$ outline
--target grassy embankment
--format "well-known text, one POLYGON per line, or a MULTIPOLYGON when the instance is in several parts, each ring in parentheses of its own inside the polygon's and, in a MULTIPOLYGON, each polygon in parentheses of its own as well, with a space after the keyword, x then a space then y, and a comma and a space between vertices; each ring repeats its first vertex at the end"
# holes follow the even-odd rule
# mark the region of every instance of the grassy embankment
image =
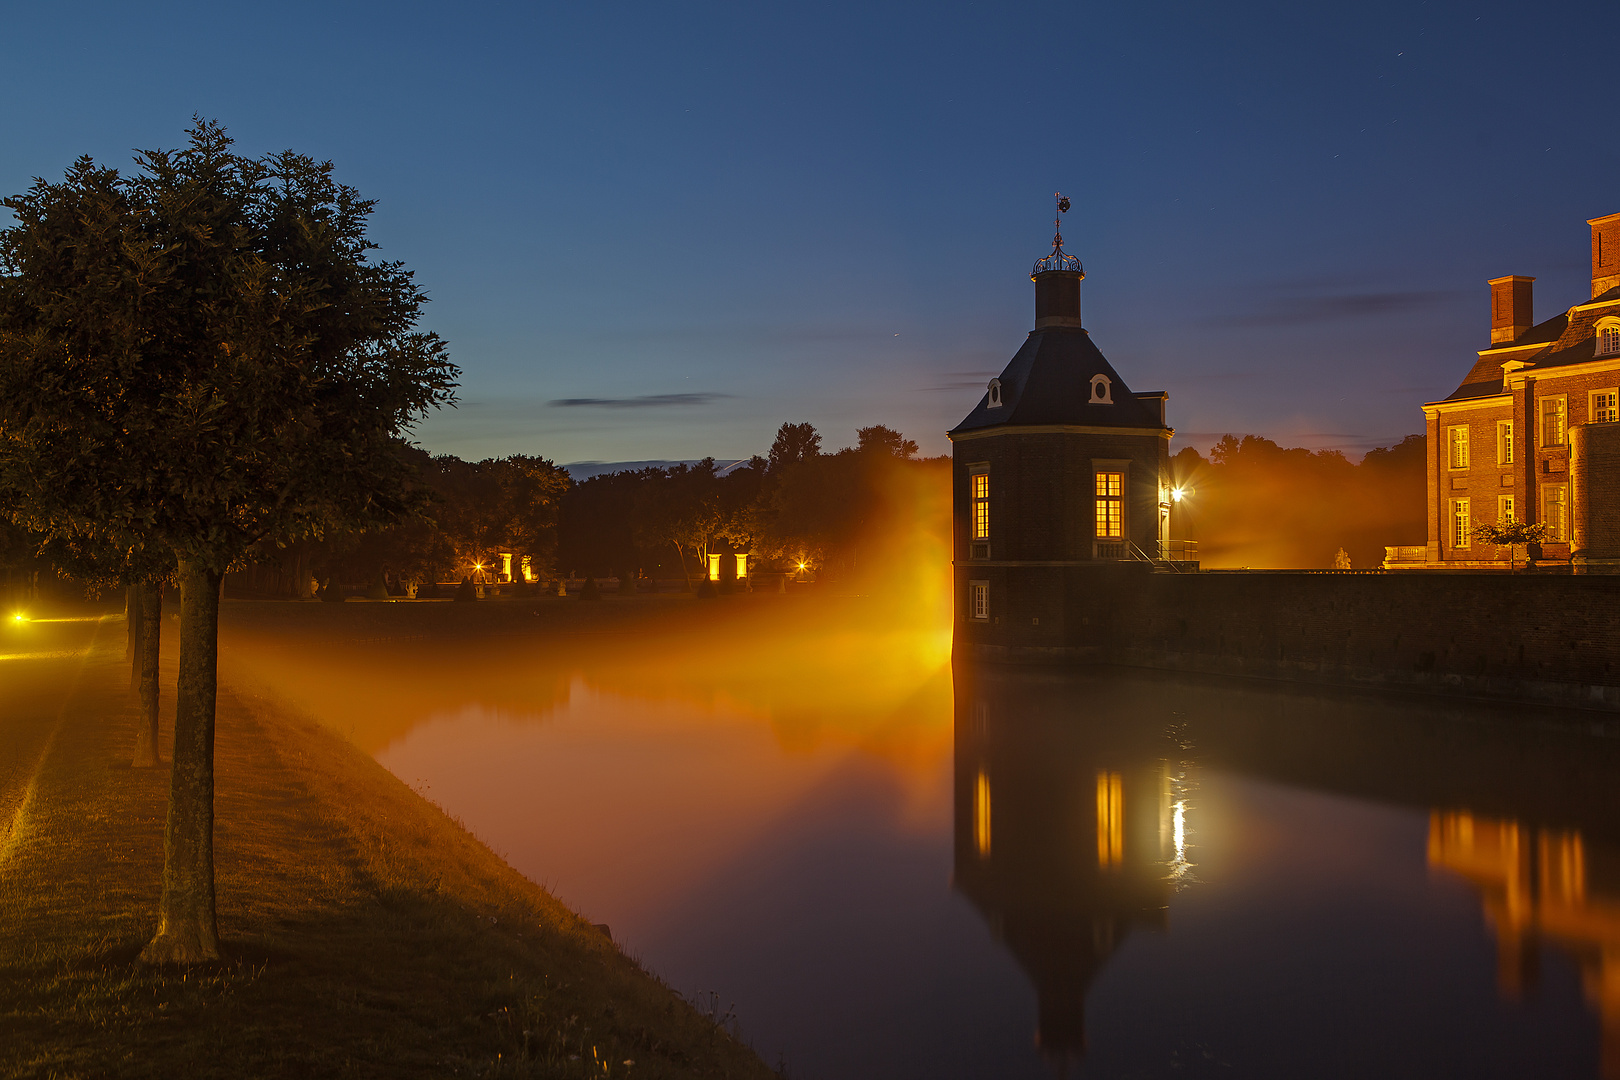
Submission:
MULTIPOLYGON (((121 618, 9 627, 0 643, 0 1072, 10 1076, 336 1076, 743 1077, 772 1075, 753 1053, 618 951, 613 944, 344 739, 266 698, 227 689, 221 693, 218 740, 216 854, 223 963, 186 970, 154 970, 135 963, 154 927, 168 772, 129 768, 135 705, 126 687, 121 618)), ((339 628, 421 617, 427 605, 361 612, 335 607, 326 618, 339 628)), ((599 618, 582 607, 548 609, 565 623, 599 618)), ((169 642, 164 712, 172 716, 173 650, 169 642)), ((435 614, 434 621, 471 619, 465 610, 435 614)))

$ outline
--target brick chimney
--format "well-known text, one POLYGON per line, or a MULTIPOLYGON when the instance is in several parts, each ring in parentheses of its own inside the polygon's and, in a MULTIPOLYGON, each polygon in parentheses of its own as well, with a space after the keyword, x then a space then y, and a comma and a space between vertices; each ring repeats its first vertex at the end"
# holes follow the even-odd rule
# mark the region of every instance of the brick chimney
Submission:
POLYGON ((1532 299, 1533 277, 1512 275, 1490 280, 1491 298, 1491 341, 1493 345, 1515 341, 1533 326, 1532 299))
POLYGON ((1591 231, 1592 270, 1591 297, 1595 298, 1620 284, 1620 212, 1588 221, 1591 231))

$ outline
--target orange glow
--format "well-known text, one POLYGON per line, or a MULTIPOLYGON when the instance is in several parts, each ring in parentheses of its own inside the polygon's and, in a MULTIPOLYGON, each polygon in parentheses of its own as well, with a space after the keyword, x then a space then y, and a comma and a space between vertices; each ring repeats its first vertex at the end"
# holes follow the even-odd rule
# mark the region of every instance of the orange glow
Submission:
POLYGON ((974 840, 977 853, 980 858, 988 858, 991 853, 991 795, 989 779, 985 771, 980 770, 977 775, 974 799, 974 840))
POLYGON ((1110 869, 1119 867, 1123 861, 1123 798, 1121 773, 1100 770, 1097 775, 1097 845, 1099 866, 1110 869))
POLYGON ((708 580, 712 582, 718 582, 720 579, 720 568, 721 556, 718 554, 711 554, 707 556, 708 566, 708 580))
POLYGON ((747 564, 748 556, 745 554, 738 554, 735 556, 736 564, 736 575, 739 580, 743 579, 747 577, 747 564))

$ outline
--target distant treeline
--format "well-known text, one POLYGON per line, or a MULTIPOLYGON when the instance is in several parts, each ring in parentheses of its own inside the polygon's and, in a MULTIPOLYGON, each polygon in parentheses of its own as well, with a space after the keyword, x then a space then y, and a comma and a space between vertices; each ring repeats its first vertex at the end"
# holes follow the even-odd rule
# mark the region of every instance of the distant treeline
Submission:
POLYGON ((1172 471, 1187 494, 1172 510, 1172 538, 1198 540, 1198 557, 1206 567, 1330 568, 1342 547, 1354 568, 1377 568, 1384 558, 1384 546, 1426 543, 1425 436, 1411 435, 1392 447, 1371 450, 1356 464, 1336 450, 1286 449, 1258 435, 1223 435, 1206 458, 1191 447, 1181 449, 1172 459, 1172 471))
MULTIPOLYGON (((407 449, 432 500, 426 517, 375 531, 309 541, 275 553, 237 575, 239 589, 263 594, 308 595, 312 583, 403 591, 412 585, 480 577, 497 582, 504 564, 520 576, 525 562, 537 579, 571 576, 697 580, 705 572, 709 554, 748 554, 752 570, 808 570, 822 577, 858 577, 869 563, 895 554, 896 538, 932 521, 942 546, 948 525, 949 459, 918 459, 916 442, 881 424, 859 430, 857 446, 823 454, 820 435, 810 423, 783 423, 767 454, 721 470, 714 461, 609 473, 574 482, 564 469, 541 457, 515 456, 474 462, 407 449)), ((733 573, 735 560, 725 560, 725 574, 733 573)))
MULTIPOLYGON (((473 462, 402 446, 432 497, 425 517, 371 532, 343 534, 259 554, 255 563, 239 567, 227 592, 306 597, 315 585, 405 591, 410 585, 475 577, 477 566, 493 582, 504 551, 546 580, 559 575, 693 580, 703 575, 708 554, 748 553, 753 570, 794 571, 802 564, 819 577, 866 583, 942 572, 949 559, 950 459, 917 457, 917 444, 884 425, 860 429, 856 446, 824 454, 819 433, 809 423, 784 423, 767 454, 722 470, 713 461, 604 474, 577 483, 549 459, 519 455, 473 462)), ((1205 456, 1189 446, 1172 457, 1173 474, 1187 495, 1172 511, 1172 537, 1199 541, 1198 559, 1207 567, 1332 567, 1341 548, 1354 568, 1378 567, 1386 545, 1425 543, 1425 437, 1416 434, 1353 462, 1340 452, 1289 449, 1256 435, 1226 435, 1205 456)), ((37 543, 14 527, 0 525, 0 567, 13 594, 57 577, 50 555, 38 556, 37 543)))

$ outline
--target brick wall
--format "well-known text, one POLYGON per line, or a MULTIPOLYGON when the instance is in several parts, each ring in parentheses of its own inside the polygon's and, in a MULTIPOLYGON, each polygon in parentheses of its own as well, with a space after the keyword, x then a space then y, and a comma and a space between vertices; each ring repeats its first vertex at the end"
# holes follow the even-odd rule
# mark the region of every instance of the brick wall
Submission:
POLYGON ((1396 687, 1475 697, 1554 703, 1620 711, 1620 577, 1481 573, 1346 575, 1298 573, 1154 574, 1141 566, 1113 566, 1049 572, 1050 582, 1004 582, 1000 625, 958 625, 959 653, 981 659, 1068 659, 1354 686, 1396 687), (1063 609, 1050 633, 1037 607, 1063 609))

